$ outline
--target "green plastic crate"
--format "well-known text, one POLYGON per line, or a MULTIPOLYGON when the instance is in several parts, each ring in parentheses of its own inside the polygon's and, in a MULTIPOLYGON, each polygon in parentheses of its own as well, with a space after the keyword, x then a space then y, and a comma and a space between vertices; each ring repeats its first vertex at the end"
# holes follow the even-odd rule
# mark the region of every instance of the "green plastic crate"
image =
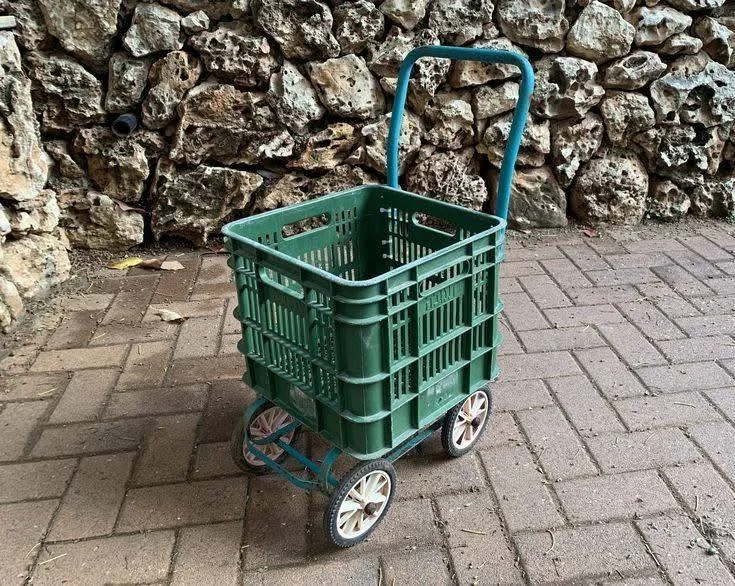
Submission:
POLYGON ((497 327, 502 304, 498 297, 499 268, 503 255, 504 219, 384 186, 364 186, 236 221, 225 227, 225 243, 236 278, 238 305, 235 315, 242 325, 242 339, 237 347, 246 356, 247 368, 244 380, 258 392, 280 406, 337 447, 359 459, 374 459, 387 453, 442 416, 448 409, 497 376, 497 351, 502 339, 497 327))

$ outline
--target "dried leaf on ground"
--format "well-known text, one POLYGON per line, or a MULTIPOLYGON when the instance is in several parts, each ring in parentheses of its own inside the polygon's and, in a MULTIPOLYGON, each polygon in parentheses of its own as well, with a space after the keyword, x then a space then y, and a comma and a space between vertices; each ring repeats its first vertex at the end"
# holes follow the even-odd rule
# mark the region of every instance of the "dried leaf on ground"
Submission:
POLYGON ((139 265, 141 268, 171 271, 181 270, 185 268, 179 261, 168 261, 163 258, 153 258, 142 261, 139 265))
POLYGON ((106 267, 108 268, 118 270, 124 270, 134 266, 136 266, 144 262, 142 258, 138 257, 129 257, 111 264, 106 267))
POLYGON ((173 323, 180 323, 185 322, 186 318, 175 312, 170 310, 164 309, 154 309, 154 314, 159 316, 163 321, 173 323))

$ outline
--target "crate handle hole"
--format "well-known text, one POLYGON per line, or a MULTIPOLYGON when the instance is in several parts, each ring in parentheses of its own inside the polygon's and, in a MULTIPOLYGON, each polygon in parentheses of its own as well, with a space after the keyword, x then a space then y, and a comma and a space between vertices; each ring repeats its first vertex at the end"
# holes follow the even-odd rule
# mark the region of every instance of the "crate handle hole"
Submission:
POLYGON ((421 212, 415 212, 413 215, 412 220, 414 224, 440 232, 444 233, 450 236, 455 236, 457 232, 457 225, 445 219, 421 212))
POLYGON ((282 227, 282 237, 285 239, 291 238, 312 230, 326 226, 329 224, 331 219, 329 214, 325 213, 315 215, 287 224, 282 227))

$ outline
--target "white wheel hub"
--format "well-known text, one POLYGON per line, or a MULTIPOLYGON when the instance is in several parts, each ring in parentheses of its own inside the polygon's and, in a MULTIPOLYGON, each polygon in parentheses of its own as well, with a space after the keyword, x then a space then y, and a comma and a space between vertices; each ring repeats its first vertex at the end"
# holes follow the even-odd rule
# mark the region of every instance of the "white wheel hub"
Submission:
POLYGON ((340 505, 338 513, 337 530, 341 538, 352 539, 362 536, 380 519, 386 508, 392 489, 392 484, 390 476, 382 470, 377 470, 368 473, 354 484, 340 505))
MULTIPOLYGON (((283 427, 293 422, 294 418, 285 411, 278 407, 274 406, 263 411, 256 417, 251 422, 248 429, 248 433, 251 440, 259 440, 264 439, 283 427)), ((274 460, 280 456, 284 450, 274 442, 258 445, 255 447, 270 458, 274 460)), ((242 450, 244 459, 251 465, 256 466, 261 466, 265 463, 249 451, 246 443, 244 440, 242 450)), ((289 445, 292 440, 297 428, 295 428, 278 438, 289 445)))
POLYGON ((487 395, 482 391, 478 391, 466 399, 458 413, 453 426, 452 435, 452 442, 455 447, 459 449, 464 449, 473 444, 482 430, 489 412, 489 400, 487 395))

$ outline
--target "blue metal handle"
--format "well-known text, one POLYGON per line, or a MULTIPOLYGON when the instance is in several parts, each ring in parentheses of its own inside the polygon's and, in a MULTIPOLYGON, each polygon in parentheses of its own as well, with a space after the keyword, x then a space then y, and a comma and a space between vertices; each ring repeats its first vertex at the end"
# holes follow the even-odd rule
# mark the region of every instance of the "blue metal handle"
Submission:
POLYGON ((515 109, 509 136, 506 146, 499 177, 497 192, 496 215, 506 219, 508 211, 511 186, 515 164, 529 108, 534 85, 534 73, 529 61, 519 54, 503 50, 442 46, 433 45, 419 47, 408 53, 400 67, 392 114, 391 123, 387 143, 387 186, 398 189, 398 145, 410 74, 416 60, 423 57, 446 58, 456 60, 468 60, 515 65, 521 72, 521 81, 518 100, 515 109))

